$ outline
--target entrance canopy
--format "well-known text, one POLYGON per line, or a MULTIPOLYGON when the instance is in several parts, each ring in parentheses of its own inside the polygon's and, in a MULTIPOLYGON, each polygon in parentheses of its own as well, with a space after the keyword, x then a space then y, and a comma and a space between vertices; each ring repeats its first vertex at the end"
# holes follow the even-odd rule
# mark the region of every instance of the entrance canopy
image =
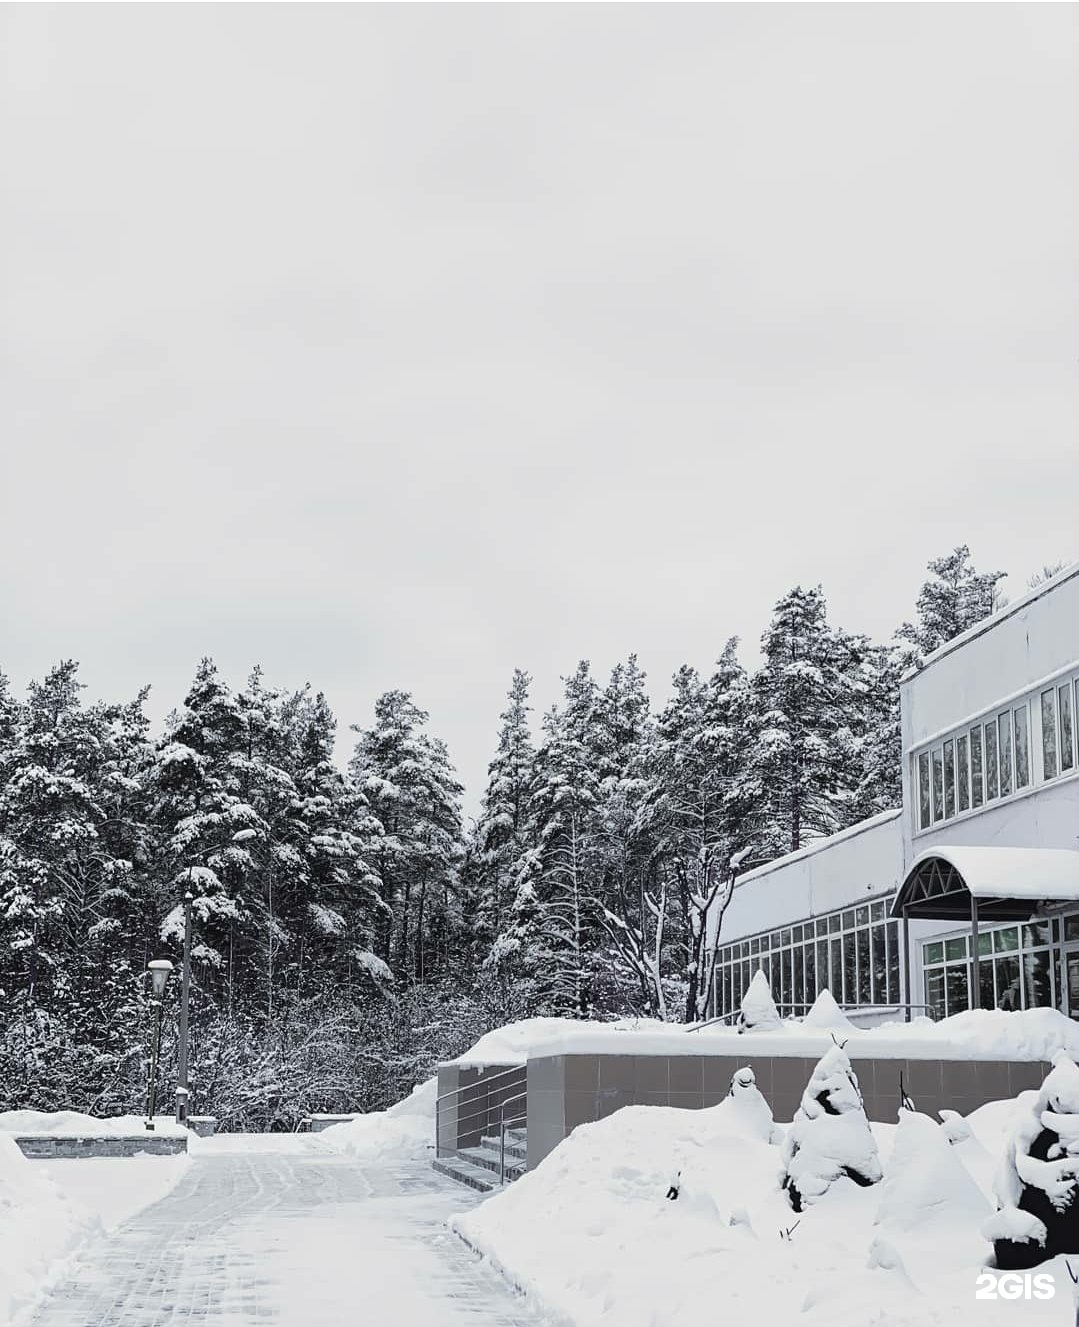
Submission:
POLYGON ((891 908, 891 916, 939 920, 966 920, 974 916, 985 922, 1021 921, 1032 917, 1040 904, 1079 901, 1079 850, 1040 848, 937 846, 922 853, 911 866, 891 908))
POLYGON ((970 932, 968 976, 968 1008, 980 1008, 984 995, 992 1003, 992 981, 989 992, 983 992, 980 975, 979 923, 1027 921, 1045 905, 1079 901, 1079 850, 999 847, 936 847, 923 852, 912 864, 892 906, 890 915, 902 917, 907 1014, 910 1018, 912 985, 909 919, 969 920, 970 932))

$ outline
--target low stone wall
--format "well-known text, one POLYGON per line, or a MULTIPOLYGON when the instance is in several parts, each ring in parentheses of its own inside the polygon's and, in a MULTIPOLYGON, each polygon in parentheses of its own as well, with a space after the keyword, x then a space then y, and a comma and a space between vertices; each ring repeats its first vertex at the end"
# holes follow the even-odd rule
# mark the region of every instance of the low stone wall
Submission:
MULTIPOLYGON (((819 1057, 786 1057, 751 1054, 741 1057, 714 1055, 633 1055, 569 1054, 529 1059, 527 1067, 528 1119, 528 1166, 532 1169, 579 1124, 598 1120, 629 1104, 662 1105, 698 1109, 717 1104, 728 1093, 732 1076, 738 1068, 750 1067, 778 1122, 791 1121, 819 1057)), ((851 1057, 870 1120, 895 1122, 900 1102, 900 1081, 920 1112, 933 1115, 943 1107, 967 1114, 989 1101, 1007 1098, 1039 1085, 1051 1066, 1040 1061, 1013 1061, 863 1058, 851 1057)))
POLYGON ((148 1132, 144 1135, 94 1136, 35 1134, 13 1135, 15 1142, 26 1157, 36 1159, 49 1159, 134 1156, 138 1154, 171 1155, 186 1153, 188 1142, 187 1135, 161 1134, 148 1132))

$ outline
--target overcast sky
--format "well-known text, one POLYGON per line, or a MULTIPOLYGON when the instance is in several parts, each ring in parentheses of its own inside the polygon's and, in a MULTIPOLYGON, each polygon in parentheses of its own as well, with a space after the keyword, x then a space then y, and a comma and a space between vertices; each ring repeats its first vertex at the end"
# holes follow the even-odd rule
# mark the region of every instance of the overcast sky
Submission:
POLYGON ((635 649, 660 698, 679 662, 708 666, 732 633, 753 653, 774 601, 795 583, 823 584, 836 622, 885 638, 910 611, 928 559, 966 540, 980 565, 1007 568, 1013 598, 1042 562, 1079 559, 1079 6, 251 6, 0 6, 0 333, 0 664, 18 690, 62 656, 80 659, 90 696, 125 697, 150 682, 155 719, 177 703, 203 653, 238 684, 256 660, 275 683, 323 687, 345 730, 390 686, 411 689, 451 748, 475 808, 513 666, 531 669, 542 709, 581 656, 602 672, 635 649))

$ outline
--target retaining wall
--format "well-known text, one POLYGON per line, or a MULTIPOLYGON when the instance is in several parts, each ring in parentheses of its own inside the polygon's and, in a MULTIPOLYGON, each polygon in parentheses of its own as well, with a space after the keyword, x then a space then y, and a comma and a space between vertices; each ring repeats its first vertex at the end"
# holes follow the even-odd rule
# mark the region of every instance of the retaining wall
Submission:
POLYGON ((49 1159, 134 1156, 138 1154, 171 1155, 186 1153, 188 1144, 187 1135, 159 1134, 148 1132, 142 1135, 106 1136, 89 1136, 38 1134, 13 1135, 15 1142, 25 1156, 35 1159, 49 1159))
MULTIPOLYGON (((715 1105, 728 1093, 732 1076, 737 1069, 750 1066, 777 1122, 791 1121, 819 1057, 688 1055, 636 1055, 568 1054, 529 1059, 527 1066, 528 1165, 531 1170, 579 1124, 601 1119, 626 1105, 663 1105, 694 1109, 715 1105)), ((1022 1090, 1039 1087, 1051 1065, 1037 1061, 851 1058, 870 1120, 895 1123, 900 1102, 900 1080, 919 1111, 933 1116, 942 1107, 967 1114, 987 1102, 1016 1096, 1022 1090)))

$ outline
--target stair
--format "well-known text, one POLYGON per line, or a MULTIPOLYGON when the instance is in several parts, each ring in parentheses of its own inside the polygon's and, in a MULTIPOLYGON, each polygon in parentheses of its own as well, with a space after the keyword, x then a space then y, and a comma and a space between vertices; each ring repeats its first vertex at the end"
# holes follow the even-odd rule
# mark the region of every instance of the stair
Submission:
MULTIPOLYGON (((454 1153, 433 1159, 432 1166, 437 1172, 479 1191, 488 1192, 498 1189, 501 1164, 500 1143, 497 1136, 484 1135, 479 1146, 460 1149, 454 1153)), ((527 1139, 525 1130, 507 1130, 505 1148, 505 1179, 507 1183, 515 1181, 527 1170, 527 1139)))

